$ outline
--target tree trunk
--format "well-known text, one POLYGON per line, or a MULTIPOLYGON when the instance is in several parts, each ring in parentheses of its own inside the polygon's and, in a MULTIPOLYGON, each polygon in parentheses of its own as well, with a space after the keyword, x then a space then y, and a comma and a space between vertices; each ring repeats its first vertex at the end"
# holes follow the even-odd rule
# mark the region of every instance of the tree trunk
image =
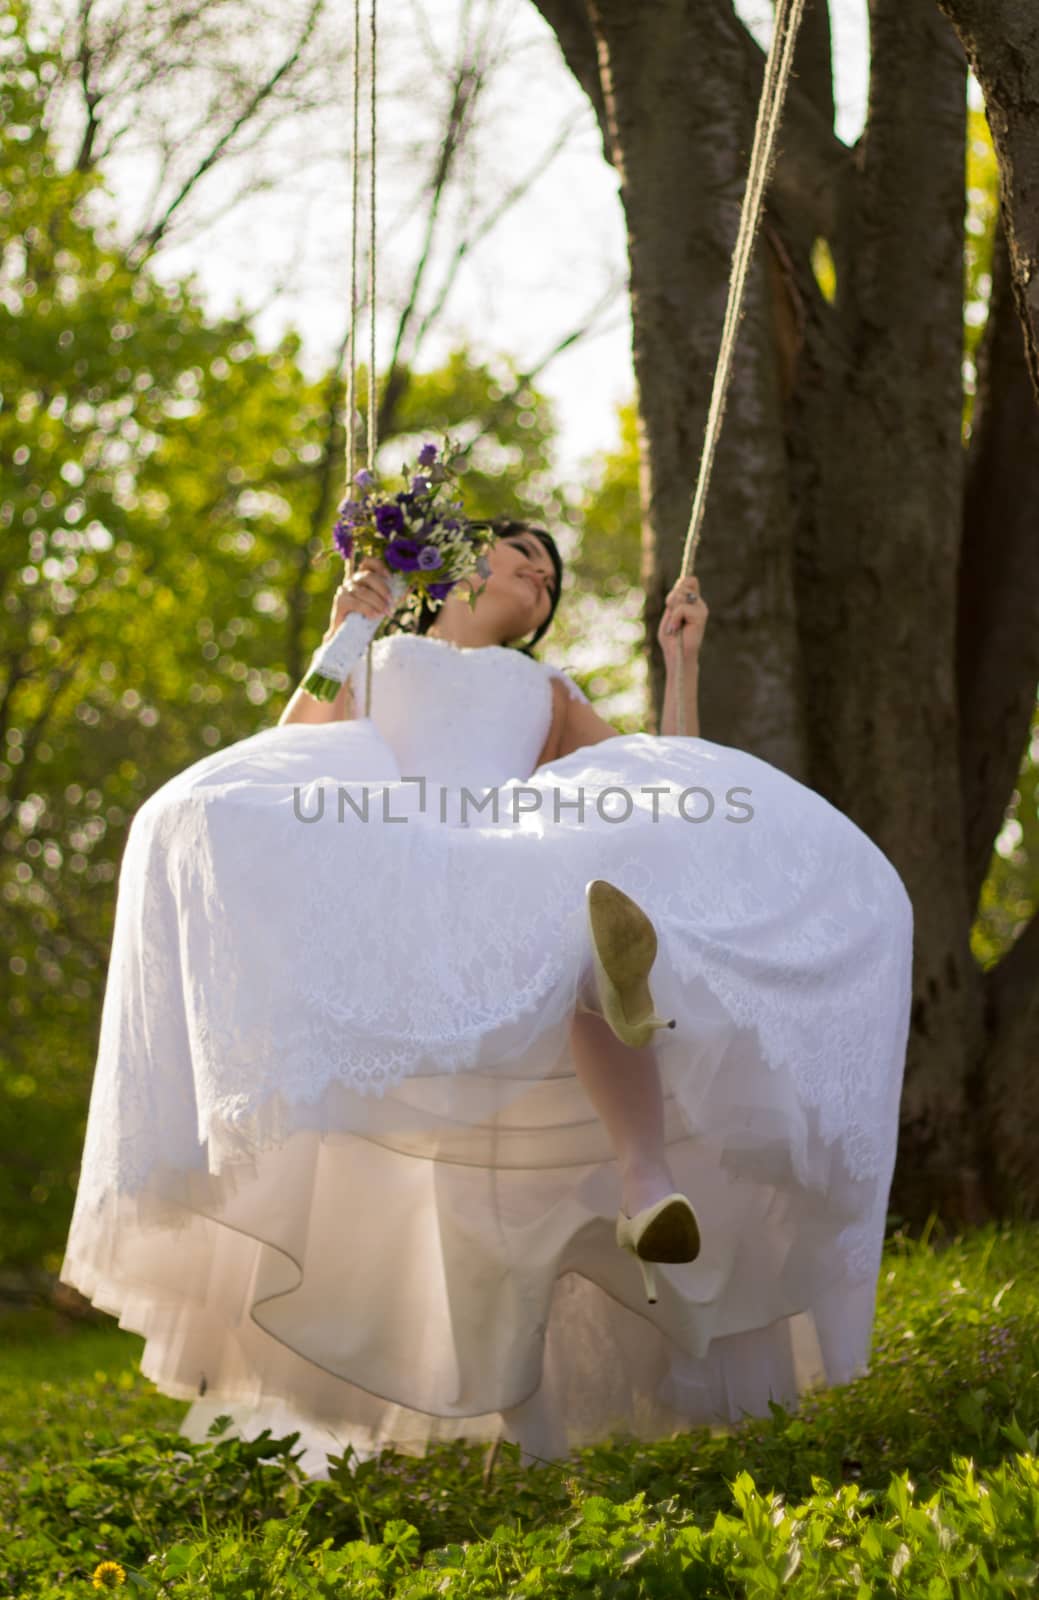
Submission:
MULTIPOLYGON (((966 57, 955 33, 931 0, 870 0, 872 55, 868 128, 852 152, 834 138, 826 5, 807 8, 767 211, 751 271, 737 357, 696 568, 713 611, 700 687, 703 734, 750 750, 817 789, 875 839, 901 873, 915 905, 914 999, 893 1208, 916 1219, 936 1208, 952 1221, 973 1220, 1000 1203, 991 1141, 1009 1131, 993 1108, 994 1062, 1019 1057, 1022 1032, 1039 1037, 1039 1006, 1021 1007, 1022 980, 984 984, 968 945, 981 880, 1017 771, 1037 676, 1039 557, 1033 555, 1039 454, 1018 326, 1016 365, 1005 294, 994 299, 970 462, 961 445, 966 57), (837 269, 836 299, 823 298, 810 262, 817 235, 827 238, 837 269), (1005 471, 1013 474, 1016 510, 993 526, 989 491, 1005 471), (1005 637, 1008 616, 1016 639, 1032 623, 1025 649, 1005 637)), ((598 114, 607 157, 617 170, 627 226, 641 451, 647 639, 657 717, 664 681, 655 635, 665 594, 678 575, 702 444, 765 58, 723 0, 668 0, 636 9, 622 0, 536 0, 598 114)))
POLYGON ((1001 175, 1001 212, 1008 243, 1011 282, 1017 311, 1024 333, 1026 360, 1034 393, 1039 400, 1039 12, 1033 0, 937 0, 960 37, 982 90, 1001 175))

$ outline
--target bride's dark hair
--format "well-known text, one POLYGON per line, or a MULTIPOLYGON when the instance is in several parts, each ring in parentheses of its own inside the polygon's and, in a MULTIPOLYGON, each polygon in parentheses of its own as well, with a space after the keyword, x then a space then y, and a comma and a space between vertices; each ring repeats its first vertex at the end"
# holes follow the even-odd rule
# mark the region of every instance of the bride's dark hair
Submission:
MULTIPOLYGON (((505 517, 498 517, 492 519, 471 521, 474 527, 493 529, 498 538, 516 537, 522 534, 533 534, 543 543, 551 558, 555 573, 555 583, 551 598, 551 607, 547 616, 527 642, 513 647, 531 656, 533 648, 549 628, 559 601, 562 587, 563 565, 557 546, 551 534, 545 529, 530 523, 505 517)), ((439 613, 439 607, 434 608, 424 602, 415 626, 416 633, 426 633, 439 613)))

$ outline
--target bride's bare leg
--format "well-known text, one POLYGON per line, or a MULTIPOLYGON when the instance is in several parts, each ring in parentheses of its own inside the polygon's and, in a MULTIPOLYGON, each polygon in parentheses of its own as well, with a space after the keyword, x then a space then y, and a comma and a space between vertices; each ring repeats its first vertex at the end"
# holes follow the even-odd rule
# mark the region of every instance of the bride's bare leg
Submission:
POLYGON ((652 1046, 634 1048, 621 1043, 600 1014, 579 1008, 571 1022, 571 1049, 578 1077, 614 1146, 622 1181, 621 1207, 630 1215, 675 1191, 676 1186, 667 1163, 664 1138, 663 1099, 658 1068, 652 1046))

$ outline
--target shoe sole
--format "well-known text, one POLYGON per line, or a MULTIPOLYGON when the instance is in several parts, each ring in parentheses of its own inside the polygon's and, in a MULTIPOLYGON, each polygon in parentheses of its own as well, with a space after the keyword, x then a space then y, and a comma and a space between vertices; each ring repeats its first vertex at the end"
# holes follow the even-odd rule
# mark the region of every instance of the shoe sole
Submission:
POLYGON ((661 1262, 686 1262, 696 1259, 701 1249, 700 1233, 695 1217, 690 1208, 676 1201, 667 1207, 650 1223, 641 1236, 636 1252, 643 1259, 661 1262))
POLYGON ((586 887, 589 913, 593 920, 594 938, 600 962, 617 991, 625 1018, 631 1023, 632 1017, 644 1017, 654 1010, 648 977, 656 957, 658 944, 655 926, 641 907, 621 890, 606 880, 595 879, 586 887))

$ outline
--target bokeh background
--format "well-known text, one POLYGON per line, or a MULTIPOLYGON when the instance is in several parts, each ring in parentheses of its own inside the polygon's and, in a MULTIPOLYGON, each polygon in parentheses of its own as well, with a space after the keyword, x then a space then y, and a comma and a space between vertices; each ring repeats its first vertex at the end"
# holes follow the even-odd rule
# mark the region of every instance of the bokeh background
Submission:
MULTIPOLYGON (((15 1303, 53 1287, 76 1185, 122 849, 133 812, 169 776, 212 750, 275 723, 323 630, 341 568, 329 538, 344 478, 343 365, 348 330, 351 46, 348 7, 297 0, 78 6, 19 0, 0 19, 0 616, 0 932, 0 1294, 15 1303)), ((642 727, 646 709, 637 443, 623 218, 592 114, 534 9, 478 0, 404 0, 383 10, 379 66, 377 350, 381 467, 390 472, 442 429, 474 447, 466 503, 472 514, 521 513, 551 526, 569 563, 563 601, 544 655, 571 669, 607 718, 626 732, 642 727)), ((971 944, 985 967, 1006 950, 1039 898, 1036 724, 990 867, 971 944)), ((964 312, 964 433, 970 432, 974 353, 985 322, 998 183, 988 130, 973 83, 965 189, 968 208, 964 312)), ((867 74, 864 0, 832 4, 839 136, 852 145, 862 131, 867 74)), ((767 44, 769 5, 736 7, 767 44)), ((362 199, 372 170, 367 137, 362 147, 362 199)), ((359 403, 364 409, 369 378, 362 358, 359 403)))

